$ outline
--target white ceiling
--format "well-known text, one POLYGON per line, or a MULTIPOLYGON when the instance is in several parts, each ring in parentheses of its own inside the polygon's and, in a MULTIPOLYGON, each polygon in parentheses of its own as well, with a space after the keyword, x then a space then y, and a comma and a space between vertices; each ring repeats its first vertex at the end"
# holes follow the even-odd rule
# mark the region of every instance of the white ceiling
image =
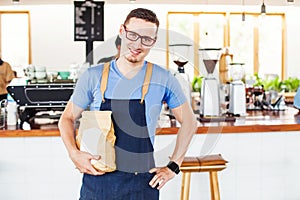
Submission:
MULTIPOLYGON (((136 0, 136 3, 141 4, 194 4, 215 5, 240 5, 244 2, 245 5, 259 5, 261 4, 263 0, 171 0, 164 0, 166 1, 158 0, 136 0)), ((73 4, 73 0, 19 0, 22 5, 44 4, 73 4)), ((265 4, 271 6, 286 6, 287 4, 287 0, 264 0, 265 4)), ((106 5, 107 4, 130 4, 129 0, 105 0, 106 5)), ((12 4, 12 0, 0 0, 0 5, 10 5, 12 4)), ((300 0, 294 0, 294 5, 296 6, 300 6, 300 0)))

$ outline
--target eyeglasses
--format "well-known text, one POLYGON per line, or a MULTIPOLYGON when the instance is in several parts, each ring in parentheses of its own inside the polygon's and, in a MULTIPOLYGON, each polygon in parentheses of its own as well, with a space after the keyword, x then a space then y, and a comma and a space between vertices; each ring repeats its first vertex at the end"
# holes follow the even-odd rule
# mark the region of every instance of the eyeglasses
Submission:
POLYGON ((144 46, 148 46, 149 47, 153 45, 156 41, 156 38, 154 39, 148 36, 142 36, 135 32, 127 30, 127 27, 124 25, 123 24, 126 34, 126 38, 131 41, 136 41, 141 38, 141 42, 144 46))

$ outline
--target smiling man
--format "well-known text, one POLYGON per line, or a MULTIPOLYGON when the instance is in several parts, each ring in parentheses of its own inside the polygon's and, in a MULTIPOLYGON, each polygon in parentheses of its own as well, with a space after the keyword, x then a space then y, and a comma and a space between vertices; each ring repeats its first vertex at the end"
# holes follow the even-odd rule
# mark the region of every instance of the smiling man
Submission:
POLYGON ((81 200, 95 199, 144 200, 159 200, 159 190, 179 172, 179 167, 182 162, 196 128, 196 120, 191 108, 185 97, 177 80, 169 71, 157 65, 148 62, 144 60, 156 42, 159 23, 155 13, 147 9, 139 8, 131 11, 120 28, 119 35, 122 40, 120 57, 116 60, 88 69, 81 77, 77 83, 74 92, 61 117, 59 125, 61 135, 71 159, 79 171, 84 173, 80 196, 81 200), (92 110, 112 110, 112 119, 114 126, 116 138, 115 146, 117 171, 108 173, 97 171, 91 164, 91 159, 101 159, 101 155, 93 155, 79 150, 76 145, 73 124, 83 111, 88 107, 92 110), (177 135, 176 145, 172 155, 165 155, 166 157, 170 156, 170 162, 164 167, 156 167, 153 156, 154 148, 153 148, 156 126, 163 102, 166 102, 181 125, 177 135), (102 80, 107 78, 107 84, 102 85, 102 80))

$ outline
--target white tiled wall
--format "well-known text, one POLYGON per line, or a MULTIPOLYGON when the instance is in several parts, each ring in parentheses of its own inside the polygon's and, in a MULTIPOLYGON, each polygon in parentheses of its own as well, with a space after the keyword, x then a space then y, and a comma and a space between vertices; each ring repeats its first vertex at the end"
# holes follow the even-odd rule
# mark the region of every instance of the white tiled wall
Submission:
MULTIPOLYGON (((219 180, 221 196, 221 200, 300 200, 300 193, 298 181, 300 178, 300 156, 297 155, 300 151, 300 132, 277 132, 275 133, 263 133, 208 135, 196 135, 193 140, 187 155, 200 155, 200 152, 217 153, 221 153, 225 159, 229 161, 227 168, 219 173, 219 180)), ((63 144, 59 137, 22 137, 18 138, 0 138, 0 199, 7 200, 73 200, 78 199, 81 180, 81 175, 74 167, 67 154, 63 144)), ((209 178, 207 173, 193 173, 191 180, 190 200, 194 200, 198 199, 205 200, 210 200, 209 183, 209 178)), ((168 136, 157 136, 155 146, 159 151, 160 163, 167 161, 167 157, 172 151, 174 145, 175 135, 168 136)), ((180 198, 181 178, 181 174, 169 182, 161 191, 161 200, 175 200, 180 198)))
MULTIPOLYGON (((300 132, 273 132, 269 133, 225 134, 212 136, 204 135, 197 135, 186 155, 198 155, 203 149, 203 141, 206 141, 213 146, 215 138, 216 144, 210 153, 221 153, 224 158, 229 161, 227 168, 219 173, 219 183, 221 196, 221 200, 300 200, 300 193, 298 181, 300 180, 300 156, 298 156, 300 149, 300 132)), ((190 200, 210 200, 209 181, 208 173, 192 173, 191 183, 190 200)), ((180 195, 181 176, 178 176, 161 192, 161 199, 179 199, 180 195)), ((157 140, 157 145, 167 145, 165 143, 176 137, 174 136, 160 136, 166 139, 157 140)))
POLYGON ((81 177, 80 173, 76 170, 67 155, 60 137, 27 137, 25 138, 0 138, 0 199, 7 200, 60 200, 77 199, 80 185, 81 177))

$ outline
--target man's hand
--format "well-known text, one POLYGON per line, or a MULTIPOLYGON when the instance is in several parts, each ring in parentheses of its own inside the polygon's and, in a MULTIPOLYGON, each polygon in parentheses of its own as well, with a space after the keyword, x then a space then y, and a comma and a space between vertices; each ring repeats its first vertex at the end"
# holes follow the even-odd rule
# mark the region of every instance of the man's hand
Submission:
POLYGON ((94 175, 101 175, 105 174, 105 172, 99 171, 94 168, 91 163, 91 160, 98 160, 102 157, 100 156, 94 156, 86 152, 81 151, 77 150, 79 151, 73 152, 71 155, 70 153, 70 157, 73 162, 78 170, 82 173, 84 173, 94 175))
POLYGON ((155 172, 156 174, 149 183, 149 185, 153 188, 157 186, 158 185, 157 189, 159 190, 160 189, 170 180, 175 177, 175 173, 168 168, 167 167, 164 167, 160 168, 152 168, 149 172, 149 173, 153 173, 155 172))

